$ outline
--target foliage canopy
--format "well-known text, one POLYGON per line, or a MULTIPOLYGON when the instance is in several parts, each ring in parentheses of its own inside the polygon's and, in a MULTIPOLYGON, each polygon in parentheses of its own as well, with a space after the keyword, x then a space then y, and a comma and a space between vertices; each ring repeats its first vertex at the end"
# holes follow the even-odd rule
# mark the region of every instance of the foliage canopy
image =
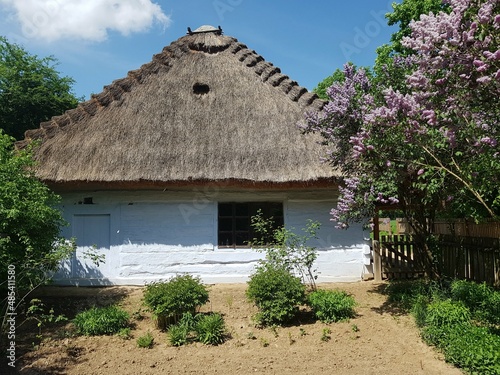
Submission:
POLYGON ((33 161, 29 150, 19 151, 13 149, 13 139, 0 131, 0 264, 1 280, 7 280, 7 265, 14 265, 16 270, 16 286, 20 291, 34 288, 42 281, 46 279, 47 272, 53 271, 59 266, 59 262, 73 251, 72 244, 67 243, 60 235, 60 229, 65 223, 61 213, 55 206, 59 201, 59 197, 35 177, 33 170, 33 161))
POLYGON ((0 36, 0 126, 5 132, 18 140, 22 139, 25 131, 39 127, 40 123, 48 120, 53 116, 61 114, 66 110, 76 107, 79 101, 72 92, 73 79, 66 77, 61 77, 56 69, 57 61, 53 56, 42 58, 30 54, 19 45, 9 43, 6 38, 0 36))
MULTIPOLYGON (((347 63, 344 70, 345 80, 334 82, 327 92, 331 100, 320 113, 307 113, 303 128, 305 132, 318 132, 330 147, 327 159, 347 176, 337 208, 333 210, 333 217, 340 227, 347 227, 351 221, 359 221, 372 216, 376 208, 385 205, 399 205, 415 232, 417 241, 421 244, 421 259, 430 276, 439 273, 434 260, 430 231, 433 220, 438 212, 479 219, 485 217, 498 217, 500 210, 500 151, 498 147, 500 107, 500 3, 492 0, 449 0, 443 11, 421 15, 418 21, 407 21, 419 12, 427 9, 414 8, 415 0, 405 0, 389 18, 390 22, 400 21, 403 29, 408 25, 411 31, 411 36, 397 35, 392 39, 401 43, 403 53, 390 53, 378 62, 373 80, 365 70, 347 63)), ((419 2, 432 9, 438 2, 419 2)))
POLYGON ((9 298, 2 299, 0 303, 0 311, 5 321, 7 304, 10 312, 14 312, 30 292, 48 281, 52 274, 59 266, 61 261, 68 258, 74 250, 74 243, 66 240, 60 236, 60 228, 65 224, 61 212, 56 208, 59 198, 34 176, 33 169, 33 161, 29 150, 18 151, 14 149, 13 144, 14 139, 0 131, 0 292, 3 298, 9 294, 9 298), (15 285, 9 284, 8 275, 15 278, 15 285))

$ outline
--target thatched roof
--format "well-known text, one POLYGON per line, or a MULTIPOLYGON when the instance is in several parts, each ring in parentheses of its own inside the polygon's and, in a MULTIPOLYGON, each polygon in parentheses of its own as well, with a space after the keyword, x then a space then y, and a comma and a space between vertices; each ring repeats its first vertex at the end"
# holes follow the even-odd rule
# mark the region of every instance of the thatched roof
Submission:
POLYGON ((330 166, 319 162, 324 153, 312 137, 301 134, 297 124, 307 109, 321 109, 324 102, 289 78, 276 67, 235 39, 218 32, 205 32, 185 35, 165 48, 148 63, 104 88, 103 92, 82 103, 76 108, 41 124, 41 128, 26 132, 26 138, 19 146, 35 139, 42 141, 34 156, 39 163, 37 174, 45 182, 66 184, 71 183, 113 184, 140 183, 171 183, 203 181, 228 181, 281 183, 300 182, 310 183, 335 177, 330 166))

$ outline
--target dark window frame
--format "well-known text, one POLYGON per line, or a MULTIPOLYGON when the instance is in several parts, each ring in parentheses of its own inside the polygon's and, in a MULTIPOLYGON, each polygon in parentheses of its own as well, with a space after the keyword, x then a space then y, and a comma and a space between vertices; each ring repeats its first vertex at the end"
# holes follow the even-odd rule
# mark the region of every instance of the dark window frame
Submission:
POLYGON ((217 240, 218 248, 224 249, 251 248, 247 243, 257 236, 251 228, 251 217, 257 214, 257 210, 261 209, 265 218, 273 217, 275 224, 275 228, 283 226, 284 222, 284 204, 280 201, 267 201, 263 202, 218 202, 217 227, 217 240))

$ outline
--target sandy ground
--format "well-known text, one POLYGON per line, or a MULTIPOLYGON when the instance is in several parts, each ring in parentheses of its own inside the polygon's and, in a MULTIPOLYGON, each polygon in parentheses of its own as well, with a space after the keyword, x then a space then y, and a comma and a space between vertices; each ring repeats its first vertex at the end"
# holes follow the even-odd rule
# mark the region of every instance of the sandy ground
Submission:
POLYGON ((136 317, 142 315, 142 320, 133 319, 132 339, 125 340, 117 336, 91 337, 71 337, 71 323, 44 329, 45 340, 38 345, 35 339, 26 335, 36 331, 36 327, 25 326, 23 352, 18 360, 17 371, 22 375, 43 374, 96 375, 118 374, 122 375, 159 374, 362 374, 407 374, 444 375, 463 374, 459 370, 448 365, 436 351, 423 343, 411 317, 401 314, 386 303, 386 296, 381 292, 386 285, 372 282, 321 284, 321 288, 344 290, 352 294, 357 302, 357 316, 348 322, 328 324, 312 321, 306 312, 296 326, 260 329, 255 327, 251 316, 257 311, 245 298, 246 284, 223 284, 210 286, 210 302, 201 310, 222 312, 231 336, 224 344, 217 346, 207 346, 197 343, 177 348, 169 345, 166 334, 156 329, 153 322, 141 303, 142 288, 134 287, 90 288, 49 287, 41 293, 48 306, 52 304, 61 309, 71 318, 80 309, 93 305, 104 305, 117 302, 136 317), (151 349, 138 348, 135 339, 149 330, 154 334, 155 344, 151 349), (330 330, 328 341, 321 340, 326 328, 330 330))

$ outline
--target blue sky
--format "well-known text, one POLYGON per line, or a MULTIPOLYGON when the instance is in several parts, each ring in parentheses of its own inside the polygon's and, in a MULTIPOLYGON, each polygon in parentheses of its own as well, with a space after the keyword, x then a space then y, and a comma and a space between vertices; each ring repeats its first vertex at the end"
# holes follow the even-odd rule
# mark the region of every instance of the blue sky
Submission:
POLYGON ((90 94, 101 92, 104 86, 116 79, 126 77, 128 70, 133 70, 150 61, 153 55, 186 33, 188 26, 194 29, 202 25, 221 26, 225 34, 234 37, 280 68, 282 72, 310 90, 347 61, 352 61, 357 65, 373 65, 376 47, 389 41, 390 36, 396 29, 387 25, 383 15, 391 10, 391 0, 315 0, 308 2, 301 0, 87 0, 0 0, 0 34, 21 45, 31 53, 41 57, 52 55, 59 61, 58 71, 75 79, 74 92, 78 97, 89 98, 90 94))

